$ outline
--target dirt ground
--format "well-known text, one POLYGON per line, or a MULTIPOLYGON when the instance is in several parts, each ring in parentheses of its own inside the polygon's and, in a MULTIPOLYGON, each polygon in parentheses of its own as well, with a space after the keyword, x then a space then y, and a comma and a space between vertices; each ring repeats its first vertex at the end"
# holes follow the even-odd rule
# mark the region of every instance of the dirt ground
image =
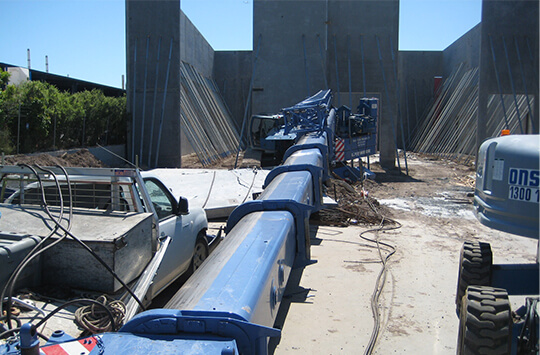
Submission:
POLYGON ((72 152, 66 152, 57 156, 55 155, 44 153, 24 155, 20 155, 6 156, 3 160, 2 164, 8 165, 27 164, 32 165, 51 166, 60 165, 66 167, 106 167, 106 165, 100 161, 86 149, 82 149, 72 152))
MULTIPOLYGON (((292 271, 275 326, 282 329, 281 339, 270 341, 271 354, 361 354, 373 343, 374 354, 455 354, 458 325, 458 319, 455 312, 455 297, 460 248, 465 240, 482 240, 492 243, 494 263, 534 263, 536 255, 537 241, 492 230, 480 224, 473 215, 472 195, 474 184, 474 165, 464 165, 416 154, 408 154, 409 176, 397 170, 384 171, 374 158, 369 167, 376 175, 375 179, 352 185, 333 179, 326 189, 328 195, 337 199, 339 203, 338 209, 330 212, 329 220, 320 222, 323 211, 311 221, 311 249, 313 264, 292 271), (379 290, 379 299, 373 300, 374 290, 379 290), (377 311, 379 321, 374 320, 373 309, 377 311), (371 341, 376 328, 377 333, 376 342, 371 341)), ((59 157, 40 155, 28 157, 8 157, 4 160, 12 164, 23 162, 31 164, 75 166, 103 166, 88 152, 83 150, 75 154, 65 154, 59 157)), ((231 156, 210 168, 231 169, 237 157, 231 156)), ((195 156, 182 157, 184 167, 202 167, 195 156)), ((256 166, 252 158, 244 159, 243 154, 239 157, 239 166, 256 166)), ((512 299, 513 307, 517 307, 523 299, 512 299)))
MULTIPOLYGON (((489 229, 478 222, 473 214, 472 195, 474 183, 474 166, 467 166, 410 153, 408 160, 409 176, 395 171, 385 171, 375 162, 370 167, 377 175, 375 181, 365 181, 364 188, 386 211, 381 208, 383 214, 389 212, 396 223, 379 230, 371 226, 361 224, 345 227, 312 226, 312 259, 317 262, 302 269, 293 270, 276 325, 282 329, 281 339, 271 342, 273 354, 359 354, 371 348, 374 354, 455 354, 459 321, 455 311, 455 299, 460 249, 465 240, 478 240, 491 242, 495 264, 535 263, 537 241, 489 229), (378 320, 374 316, 373 309, 377 310, 378 320)), ((510 297, 514 310, 523 303, 523 297, 510 297)))

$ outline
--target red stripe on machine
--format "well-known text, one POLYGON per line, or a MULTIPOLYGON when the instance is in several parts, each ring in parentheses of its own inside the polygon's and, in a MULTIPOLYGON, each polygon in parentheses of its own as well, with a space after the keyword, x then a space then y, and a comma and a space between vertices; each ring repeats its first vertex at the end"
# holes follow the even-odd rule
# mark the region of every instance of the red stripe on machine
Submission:
POLYGON ((344 140, 340 138, 336 138, 335 141, 335 160, 338 161, 344 161, 345 159, 345 145, 344 140))

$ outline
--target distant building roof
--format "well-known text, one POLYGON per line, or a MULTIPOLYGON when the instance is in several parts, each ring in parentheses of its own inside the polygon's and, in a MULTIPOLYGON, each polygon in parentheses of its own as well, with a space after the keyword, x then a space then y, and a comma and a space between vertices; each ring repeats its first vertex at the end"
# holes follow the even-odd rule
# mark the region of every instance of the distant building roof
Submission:
MULTIPOLYGON (((125 90, 105 85, 90 82, 69 77, 49 73, 32 69, 29 69, 29 80, 46 82, 52 84, 60 90, 73 93, 87 90, 98 89, 102 91, 106 96, 119 97, 125 94, 125 90)), ((5 70, 18 67, 18 66, 0 62, 0 67, 5 70)))

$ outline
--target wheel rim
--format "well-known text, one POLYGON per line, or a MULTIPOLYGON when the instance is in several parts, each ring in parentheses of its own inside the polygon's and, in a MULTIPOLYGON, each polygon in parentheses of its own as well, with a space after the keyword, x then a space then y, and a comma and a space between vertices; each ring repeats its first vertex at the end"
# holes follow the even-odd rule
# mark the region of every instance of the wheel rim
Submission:
POLYGON ((207 253, 206 248, 203 243, 198 242, 195 247, 193 259, 193 268, 194 270, 198 269, 206 258, 207 257, 207 253))

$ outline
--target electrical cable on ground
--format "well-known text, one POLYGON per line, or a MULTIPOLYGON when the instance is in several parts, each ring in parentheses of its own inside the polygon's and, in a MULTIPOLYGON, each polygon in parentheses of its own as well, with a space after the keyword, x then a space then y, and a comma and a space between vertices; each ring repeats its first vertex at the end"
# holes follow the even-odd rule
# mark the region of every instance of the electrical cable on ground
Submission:
POLYGON ((91 334, 97 334, 112 331, 116 326, 120 326, 123 322, 125 317, 126 308, 124 303, 118 300, 109 301, 105 295, 101 295, 96 301, 102 303, 103 307, 92 304, 78 308, 75 313, 75 320, 77 324, 91 334), (104 309, 108 309, 113 316, 112 320, 104 309))
POLYGON ((401 228, 401 224, 394 226, 385 228, 385 227, 382 221, 381 224, 378 228, 367 230, 361 233, 360 236, 363 239, 377 244, 380 260, 382 264, 382 267, 376 279, 375 288, 371 298, 371 307, 374 320, 374 324, 370 340, 364 353, 365 355, 372 354, 377 341, 380 328, 380 317, 378 307, 378 300, 384 288, 387 270, 387 262, 389 259, 396 251, 395 247, 387 243, 382 242, 378 240, 378 233, 381 231, 395 230, 396 229, 401 228), (391 249, 392 251, 383 257, 380 245, 383 245, 391 249), (370 232, 375 232, 377 236, 375 239, 370 239, 362 235, 370 232))
POLYGON ((201 208, 203 208, 204 209, 208 201, 213 188, 216 176, 216 171, 214 171, 213 174, 212 181, 209 188, 207 196, 201 208))
MULTIPOLYGON (((376 244, 379 254, 380 262, 382 263, 382 267, 377 277, 374 290, 371 299, 371 307, 374 320, 373 330, 368 344, 364 353, 366 355, 372 354, 378 338, 380 327, 380 318, 378 306, 380 296, 384 288, 387 270, 387 263, 390 258, 396 251, 395 247, 387 243, 379 241, 378 236, 379 232, 399 229, 402 225, 398 222, 389 218, 385 218, 369 200, 366 197, 365 199, 374 212, 381 216, 381 222, 379 227, 362 232, 359 236, 365 240, 376 244), (383 257, 381 245, 383 245, 391 250, 383 257), (376 239, 371 239, 363 236, 368 233, 376 233, 376 239), (395 225, 393 226, 384 225, 386 220, 387 220, 395 225)), ((363 180, 362 182, 362 190, 363 188, 363 180)))
POLYGON ((247 199, 249 197, 249 193, 250 193, 254 185, 255 180, 258 172, 258 169, 254 167, 253 172, 254 172, 252 181, 250 186, 249 187, 245 197, 244 198, 241 203, 243 204, 247 199))

